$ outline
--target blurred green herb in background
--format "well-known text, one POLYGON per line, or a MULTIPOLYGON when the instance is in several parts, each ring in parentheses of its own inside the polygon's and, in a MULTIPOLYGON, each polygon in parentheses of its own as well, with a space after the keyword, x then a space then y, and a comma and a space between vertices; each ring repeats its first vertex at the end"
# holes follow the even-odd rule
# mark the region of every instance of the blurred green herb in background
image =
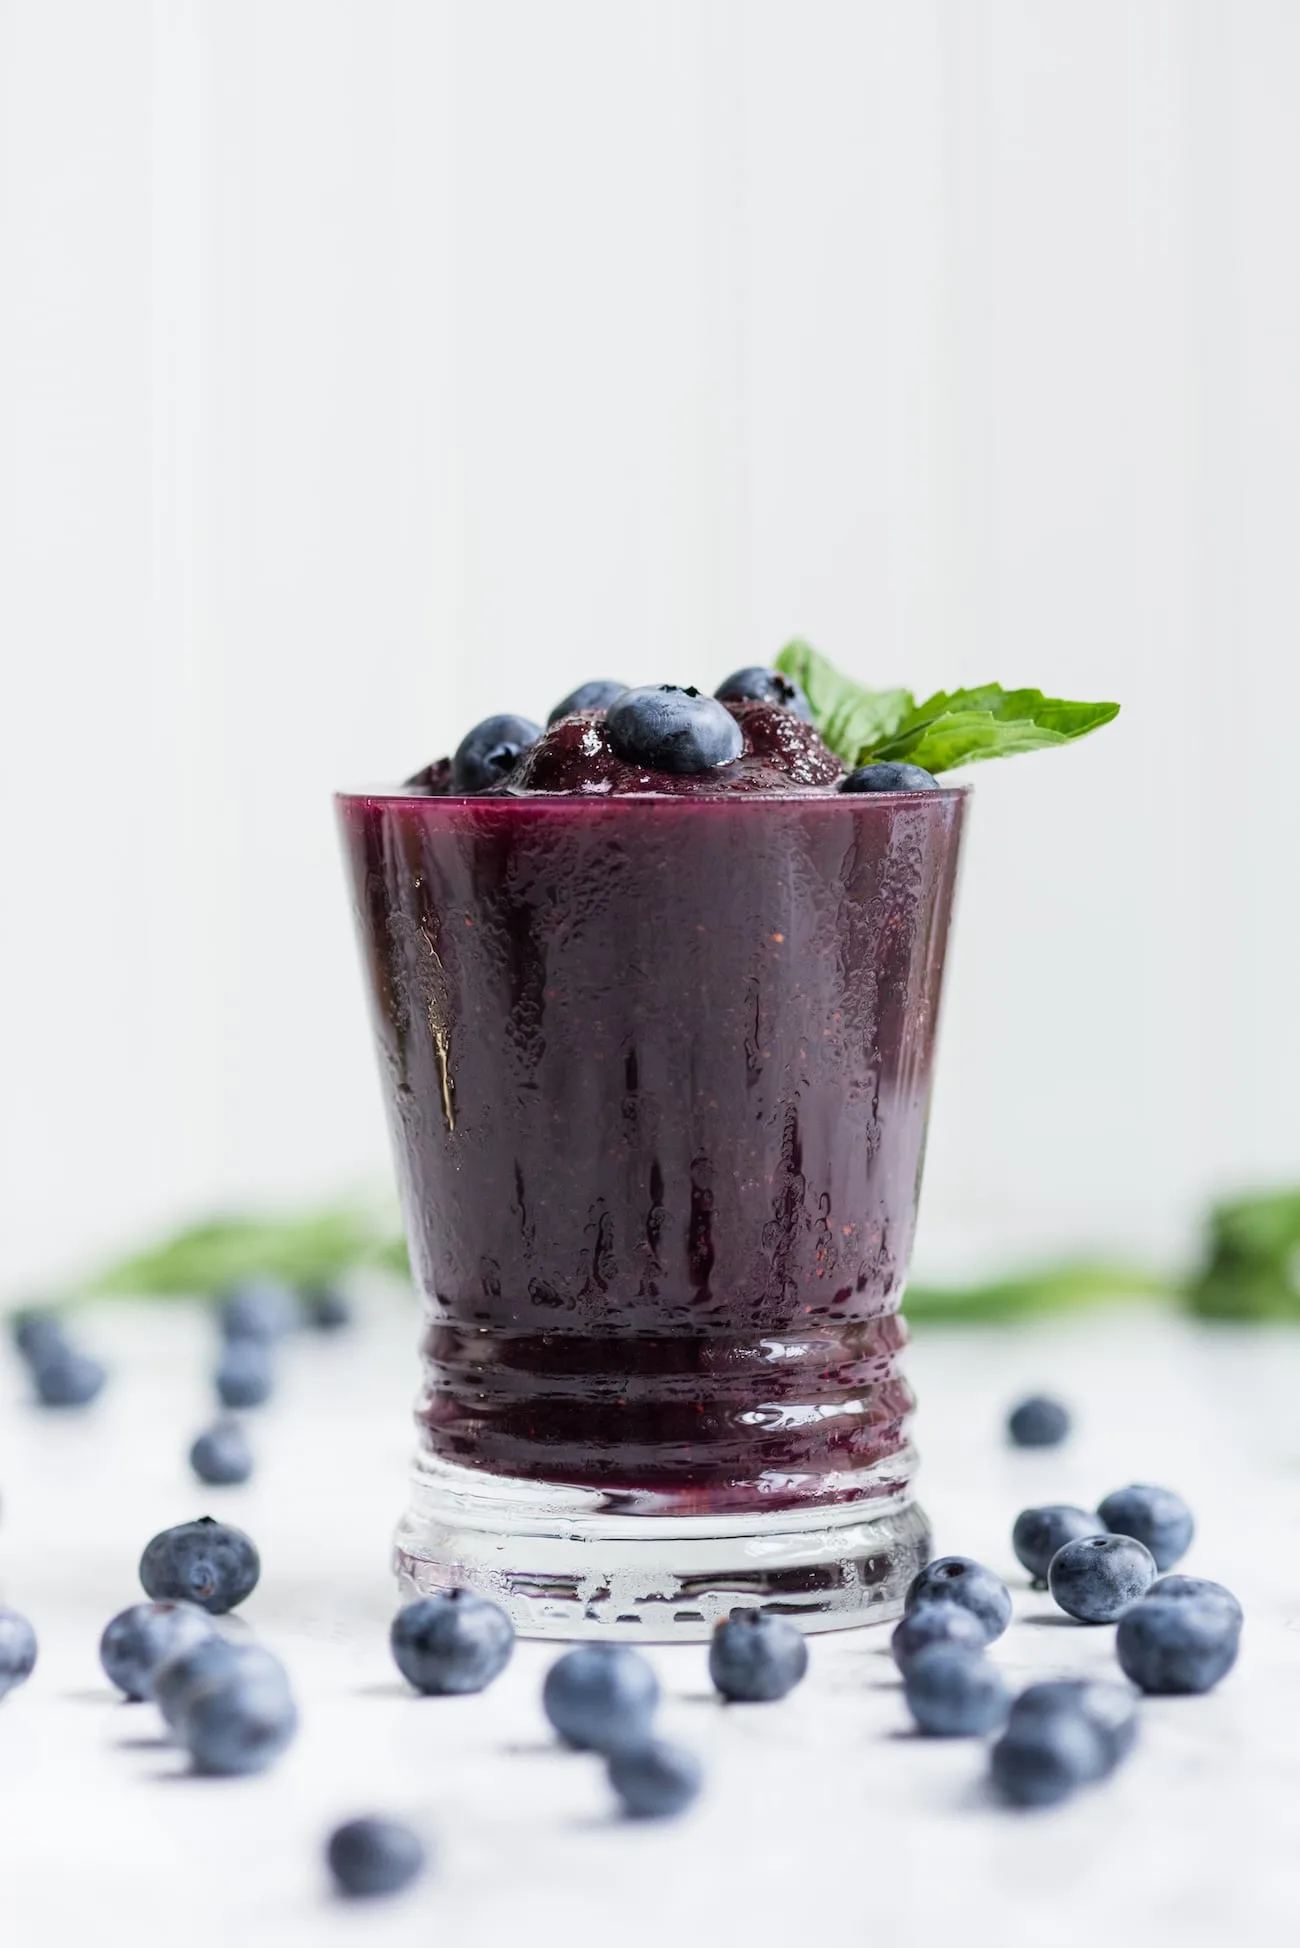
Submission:
MULTIPOLYGON (((1300 1188, 1243 1196, 1216 1204, 1206 1219, 1199 1262, 1188 1276, 1107 1260, 1073 1259, 967 1286, 908 1285, 903 1308, 914 1325, 1008 1323, 1137 1298, 1164 1299, 1201 1318, 1300 1321, 1300 1188)), ((410 1280, 408 1252, 388 1209, 346 1201, 294 1216, 229 1215, 194 1224, 109 1265, 68 1291, 69 1300, 111 1295, 163 1297, 210 1294, 248 1279, 271 1276, 299 1286, 338 1279, 359 1270, 380 1270, 410 1280)))
POLYGON ((363 1266, 384 1265, 406 1271, 405 1249, 394 1263, 394 1239, 391 1216, 358 1203, 341 1203, 295 1216, 232 1215, 212 1218, 179 1230, 151 1246, 111 1263, 75 1289, 73 1296, 119 1295, 161 1297, 210 1294, 252 1278, 272 1278, 303 1286, 338 1278, 363 1266))
POLYGON ((1186 1300, 1192 1312, 1207 1318, 1300 1320, 1300 1189, 1284 1189, 1223 1202, 1213 1208, 1208 1218, 1202 1263, 1186 1288, 1186 1300))
POLYGON ((1199 1261, 1188 1275, 1179 1276, 1107 1261, 1069 1261, 982 1284, 954 1288, 908 1285, 903 1308, 912 1323, 985 1323, 1069 1311, 1119 1298, 1164 1297, 1200 1318, 1300 1321, 1300 1190, 1277 1190, 1226 1200, 1212 1207, 1205 1222, 1199 1261))
POLYGON ((914 1324, 1012 1322, 1027 1316, 1078 1310, 1102 1303, 1142 1296, 1170 1297, 1178 1289, 1175 1281, 1146 1269, 1109 1261, 1069 1260, 974 1285, 953 1287, 908 1283, 902 1306, 909 1320, 914 1324))

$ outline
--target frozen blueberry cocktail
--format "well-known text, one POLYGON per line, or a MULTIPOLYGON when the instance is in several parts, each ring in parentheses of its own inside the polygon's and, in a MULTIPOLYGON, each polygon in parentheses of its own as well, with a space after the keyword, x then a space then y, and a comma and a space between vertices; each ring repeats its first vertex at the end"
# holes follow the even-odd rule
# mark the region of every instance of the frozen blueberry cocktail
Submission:
MULTIPOLYGON (((344 795, 339 804, 415 1275, 427 1305, 413 1503, 398 1535, 399 1574, 417 1591, 468 1583, 502 1602, 522 1630, 568 1635, 701 1636, 736 1603, 763 1603, 823 1629, 893 1612, 929 1549, 925 1520, 912 1495, 911 1394, 899 1363, 907 1335, 899 1310, 916 1216, 937 1014, 966 797, 903 756, 876 756, 857 725, 828 743, 798 682, 774 670, 744 670, 711 697, 667 686, 588 685, 558 706, 547 728, 494 716, 402 789, 344 795)), ((828 666, 804 663, 815 703, 828 666)))

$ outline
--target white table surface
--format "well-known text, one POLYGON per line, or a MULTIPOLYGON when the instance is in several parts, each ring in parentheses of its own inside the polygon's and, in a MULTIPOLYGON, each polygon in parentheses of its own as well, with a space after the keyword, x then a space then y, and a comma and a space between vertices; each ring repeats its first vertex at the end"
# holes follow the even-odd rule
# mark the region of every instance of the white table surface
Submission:
POLYGON ((1049 1813, 1013 1815, 986 1795, 982 1745, 911 1737, 881 1627, 814 1639, 808 1681, 778 1706, 722 1708, 710 1693, 702 1647, 653 1649, 666 1692, 662 1728, 704 1755, 708 1792, 685 1820, 649 1826, 617 1822, 599 1763, 555 1748, 539 1710, 539 1679, 554 1649, 525 1643, 498 1684, 478 1699, 415 1699, 398 1680, 385 1641, 394 1602, 387 1538, 403 1497, 414 1381, 414 1308, 384 1293, 353 1333, 292 1343, 278 1402, 253 1419, 261 1468, 247 1489, 202 1490, 187 1475, 187 1441, 209 1415, 210 1326, 193 1308, 120 1306, 87 1315, 82 1335, 113 1360, 114 1384, 91 1412, 64 1416, 31 1409, 17 1360, 0 1352, 0 1599, 30 1614, 42 1642, 36 1675, 0 1706, 0 1940, 17 1948, 114 1942, 330 1948, 334 1942, 559 1945, 824 1943, 928 1947, 953 1940, 1016 1948, 1289 1943, 1300 1919, 1300 1332, 1204 1330, 1128 1310, 1029 1330, 928 1331, 913 1348, 927 1502, 940 1549, 979 1555, 1013 1582, 1018 1620, 992 1653, 1012 1679, 1113 1669, 1112 1630, 1073 1626, 1025 1586, 1007 1541, 1018 1508, 1043 1499, 1091 1501, 1128 1479, 1164 1481, 1189 1496, 1201 1526, 1185 1568, 1227 1581, 1247 1606, 1240 1666, 1208 1699, 1147 1701, 1139 1750, 1115 1781, 1049 1813), (134 1567, 155 1530, 210 1510, 247 1526, 263 1552, 263 1580, 242 1614, 288 1665, 303 1710, 300 1737, 274 1770, 250 1781, 190 1778, 151 1706, 119 1704, 98 1667, 97 1638, 109 1614, 140 1597, 134 1567), (369 1810, 413 1819, 436 1843, 437 1869, 395 1902, 348 1906, 329 1897, 320 1850, 333 1822, 369 1810), (1078 1408, 1078 1435, 1058 1454, 1012 1453, 999 1437, 1007 1402, 1036 1385, 1061 1391, 1078 1408))

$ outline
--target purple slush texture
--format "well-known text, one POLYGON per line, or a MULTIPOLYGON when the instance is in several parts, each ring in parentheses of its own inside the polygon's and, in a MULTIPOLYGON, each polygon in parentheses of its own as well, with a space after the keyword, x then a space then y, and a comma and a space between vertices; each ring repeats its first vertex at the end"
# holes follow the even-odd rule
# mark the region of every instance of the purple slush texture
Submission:
POLYGON ((960 790, 870 798, 792 791, 773 797, 441 799, 393 794, 341 798, 340 811, 417 1281, 428 1303, 421 1436, 431 1454, 472 1469, 626 1493, 628 1508, 731 1513, 841 1499, 906 1482, 911 1394, 897 1361, 907 1333, 897 1312, 911 1244, 925 1137, 935 1025, 963 814, 960 790))

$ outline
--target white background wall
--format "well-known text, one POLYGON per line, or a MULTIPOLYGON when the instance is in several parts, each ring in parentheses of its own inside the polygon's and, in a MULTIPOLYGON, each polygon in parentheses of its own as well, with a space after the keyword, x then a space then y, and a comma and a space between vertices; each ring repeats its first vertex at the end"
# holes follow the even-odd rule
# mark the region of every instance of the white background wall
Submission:
POLYGON ((536 712, 588 674, 713 681, 800 631, 866 678, 926 688, 991 678, 1124 701, 1119 725, 1084 747, 980 770, 933 1126, 922 1262, 945 1269, 1062 1242, 1168 1246, 1210 1189, 1300 1173, 1296 748, 1300 747, 1300 6, 1271 0, 156 0, 0 0, 0 1291, 72 1266, 156 1223, 228 1198, 311 1195, 385 1170, 383 1135, 330 820, 331 787, 403 775, 492 708, 536 712))

